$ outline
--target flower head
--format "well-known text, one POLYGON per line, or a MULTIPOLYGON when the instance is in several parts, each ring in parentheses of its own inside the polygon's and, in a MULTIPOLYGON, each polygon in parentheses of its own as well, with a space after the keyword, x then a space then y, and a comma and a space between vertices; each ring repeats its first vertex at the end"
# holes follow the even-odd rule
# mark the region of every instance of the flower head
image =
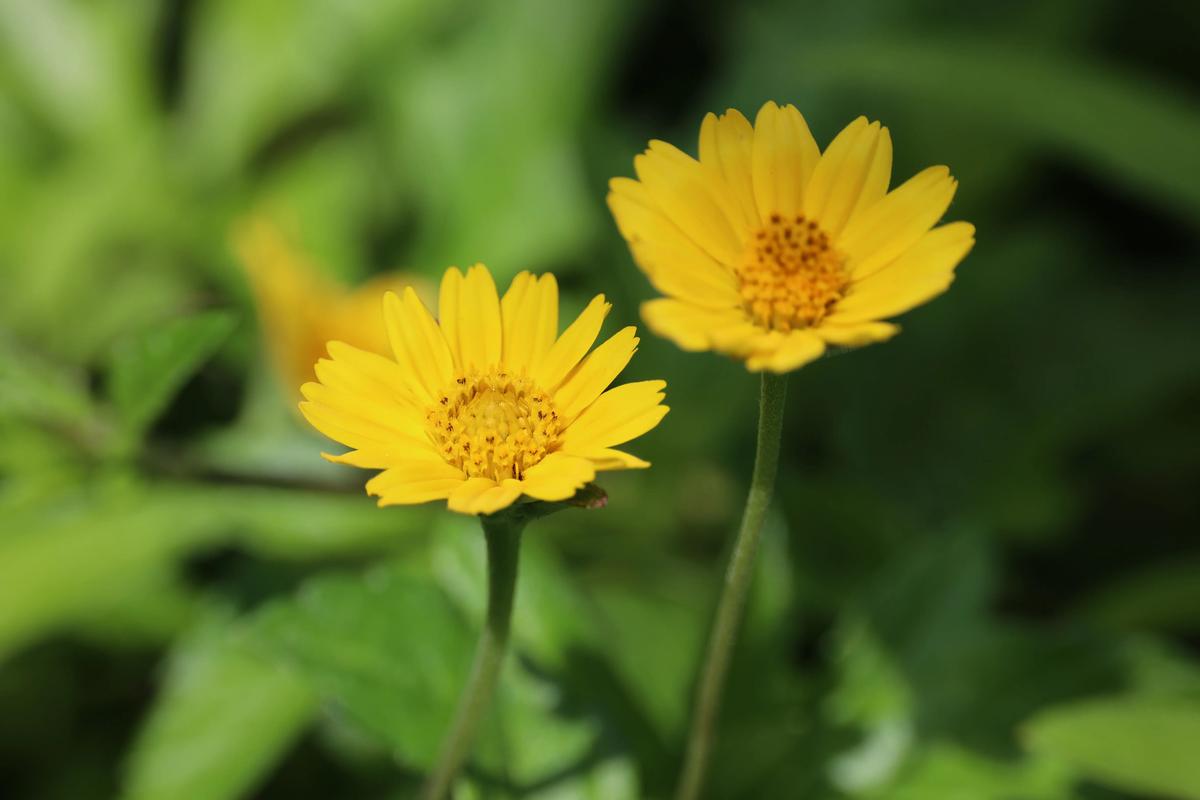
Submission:
POLYGON ((383 312, 392 355, 386 358, 335 340, 328 344, 329 359, 321 359, 314 368, 319 382, 304 384, 301 411, 320 432, 354 449, 343 455, 325 457, 336 462, 383 471, 366 483, 368 492, 379 497, 379 505, 412 504, 447 498, 450 509, 468 514, 491 513, 508 506, 522 496, 547 501, 567 500, 601 470, 643 468, 649 463, 614 448, 654 428, 669 409, 661 403, 666 382, 653 380, 607 388, 631 359, 639 342, 633 327, 624 328, 588 354, 610 307, 602 295, 595 297, 575 321, 558 335, 558 289, 553 275, 518 274, 501 300, 490 274, 482 264, 463 272, 448 269, 442 281, 436 321, 412 289, 384 295, 383 312))
POLYGON ((314 377, 313 364, 325 353, 325 342, 336 339, 375 353, 388 353, 387 333, 377 307, 381 297, 387 289, 399 289, 411 283, 411 279, 397 273, 381 275, 354 289, 347 288, 327 277, 291 246, 276 227, 264 219, 256 218, 243 224, 234 234, 234 246, 250 280, 273 367, 290 391, 296 391, 300 385, 314 377))
POLYGON ((736 109, 703 119, 697 160, 665 142, 655 141, 634 161, 638 179, 613 179, 608 203, 639 267, 666 297, 646 302, 641 313, 651 329, 686 350, 716 350, 744 360, 750 370, 788 372, 820 356, 828 346, 856 346, 889 339, 899 328, 884 320, 924 302, 948 288, 956 267, 974 243, 974 227, 962 221, 934 227, 946 211, 957 187, 946 166, 930 167, 889 192, 893 150, 888 129, 860 117, 846 127, 822 154, 798 110, 766 103, 752 126, 736 109))

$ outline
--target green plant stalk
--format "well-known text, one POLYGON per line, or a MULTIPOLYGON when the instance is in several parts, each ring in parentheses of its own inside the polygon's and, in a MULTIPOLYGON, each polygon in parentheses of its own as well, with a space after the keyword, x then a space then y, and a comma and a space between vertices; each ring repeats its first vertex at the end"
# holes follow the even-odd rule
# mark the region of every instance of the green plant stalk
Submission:
POLYGON ((517 579, 520 537, 527 520, 518 514, 502 514, 480 517, 487 545, 488 598, 485 624, 480 636, 471 670, 450 729, 442 744, 436 764, 426 780, 421 796, 425 800, 444 800, 454 779, 469 753, 478 728, 485 715, 496 686, 508 644, 517 579))
POLYGON ((684 764, 676 794, 677 800, 695 800, 700 796, 714 740, 723 688, 755 566, 765 515, 769 505, 776 477, 786 393, 786 375, 762 373, 760 409, 756 457, 748 496, 718 604, 705 659, 697 685, 684 764))

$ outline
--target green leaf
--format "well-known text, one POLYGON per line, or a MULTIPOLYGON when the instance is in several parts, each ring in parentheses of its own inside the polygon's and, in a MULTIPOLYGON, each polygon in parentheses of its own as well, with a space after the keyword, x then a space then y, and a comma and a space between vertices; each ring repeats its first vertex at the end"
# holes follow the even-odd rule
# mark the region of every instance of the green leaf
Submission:
POLYGON ((233 329, 234 319, 225 312, 206 312, 192 317, 176 320, 124 342, 114 350, 108 374, 108 393, 123 426, 130 435, 140 435, 161 412, 186 381, 218 347, 233 329))
POLYGON ((1200 700, 1122 697, 1082 702, 1054 708, 1037 715, 1023 727, 1024 742, 1032 752, 1066 762, 1080 774, 1094 781, 1128 791, 1191 800, 1200 799, 1200 761, 1197 757, 1197 745, 1200 741, 1200 700))
POLYGON ((309 722, 316 705, 308 688, 287 670, 256 655, 247 648, 238 633, 225 620, 212 620, 181 642, 171 657, 163 688, 133 746, 125 778, 123 800, 232 800, 247 796, 309 722))
MULTIPOLYGON (((294 600, 278 602, 261 612, 254 628, 257 637, 359 727, 385 745, 404 764, 419 771, 431 765, 451 720, 468 672, 477 632, 429 578, 395 566, 377 569, 362 577, 324 577, 308 582, 294 600)), ((570 788, 611 755, 611 746, 601 747, 597 716, 572 704, 570 715, 561 713, 563 690, 551 677, 531 673, 514 654, 507 659, 497 691, 474 748, 472 776, 461 781, 488 788, 488 797, 587 797, 570 788), (549 790, 562 787, 562 795, 549 790)))
POLYGON ((391 569, 380 569, 362 578, 348 576, 317 579, 306 584, 295 599, 274 604, 259 614, 255 627, 258 636, 287 663, 299 671, 323 697, 332 698, 349 717, 392 749, 402 761, 414 766, 428 766, 436 754, 440 738, 450 721, 458 694, 465 681, 474 641, 461 616, 435 586, 426 580, 391 569))

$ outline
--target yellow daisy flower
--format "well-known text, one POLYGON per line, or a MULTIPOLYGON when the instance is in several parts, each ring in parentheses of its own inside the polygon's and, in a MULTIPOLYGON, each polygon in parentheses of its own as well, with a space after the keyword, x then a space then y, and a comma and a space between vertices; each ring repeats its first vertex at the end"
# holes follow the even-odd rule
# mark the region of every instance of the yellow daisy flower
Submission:
POLYGON ((436 321, 412 289, 384 295, 383 312, 392 357, 383 357, 335 340, 328 344, 329 358, 316 363, 317 382, 304 384, 301 412, 320 432, 354 450, 326 459, 382 472, 366 483, 367 493, 378 496, 380 506, 446 499, 451 510, 469 514, 493 513, 524 497, 547 501, 566 500, 595 477, 596 471, 647 467, 648 463, 614 448, 654 428, 669 409, 662 404, 665 381, 641 381, 606 389, 630 361, 639 341, 632 326, 623 329, 588 354, 611 307, 601 294, 558 336, 558 290, 553 275, 518 274, 501 300, 491 275, 482 264, 463 272, 447 269, 440 287, 439 317, 436 321))
POLYGON ((386 353, 389 349, 387 333, 377 307, 382 296, 389 289, 399 290, 413 282, 411 278, 399 273, 381 275, 356 288, 350 289, 330 279, 293 248, 276 227, 262 218, 255 218, 243 224, 234 234, 234 247, 249 278, 272 365, 283 383, 292 391, 314 377, 313 365, 325 352, 325 343, 336 338, 373 353, 386 353))
POLYGON ((888 129, 861 117, 852 122, 821 153, 801 114, 791 105, 781 108, 771 101, 760 109, 753 127, 737 110, 707 115, 701 126, 698 161, 668 143, 656 140, 634 161, 638 179, 616 178, 610 183, 609 205, 639 267, 665 297, 644 303, 641 314, 651 329, 686 350, 716 350, 743 360, 751 371, 788 372, 820 356, 828 346, 855 346, 885 340, 899 331, 896 325, 882 321, 929 300, 950 286, 955 268, 974 244, 974 226, 960 221, 934 228, 949 206, 957 185, 945 166, 930 167, 888 192, 893 150, 888 129))

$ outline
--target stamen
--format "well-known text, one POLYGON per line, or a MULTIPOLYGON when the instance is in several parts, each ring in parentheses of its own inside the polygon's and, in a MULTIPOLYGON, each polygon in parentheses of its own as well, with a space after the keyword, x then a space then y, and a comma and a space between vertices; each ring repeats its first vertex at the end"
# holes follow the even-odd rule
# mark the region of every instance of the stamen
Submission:
POLYGON ((482 374, 460 375, 426 415, 429 435, 447 462, 462 469, 469 477, 484 477, 499 481, 509 478, 521 479, 525 471, 538 463, 557 446, 560 432, 557 413, 547 395, 528 378, 495 369, 482 374))
POLYGON ((844 296, 849 280, 841 254, 834 250, 827 234, 813 221, 800 214, 789 219, 775 212, 749 243, 741 264, 736 270, 744 307, 755 323, 763 327, 784 332, 817 325, 844 296))

